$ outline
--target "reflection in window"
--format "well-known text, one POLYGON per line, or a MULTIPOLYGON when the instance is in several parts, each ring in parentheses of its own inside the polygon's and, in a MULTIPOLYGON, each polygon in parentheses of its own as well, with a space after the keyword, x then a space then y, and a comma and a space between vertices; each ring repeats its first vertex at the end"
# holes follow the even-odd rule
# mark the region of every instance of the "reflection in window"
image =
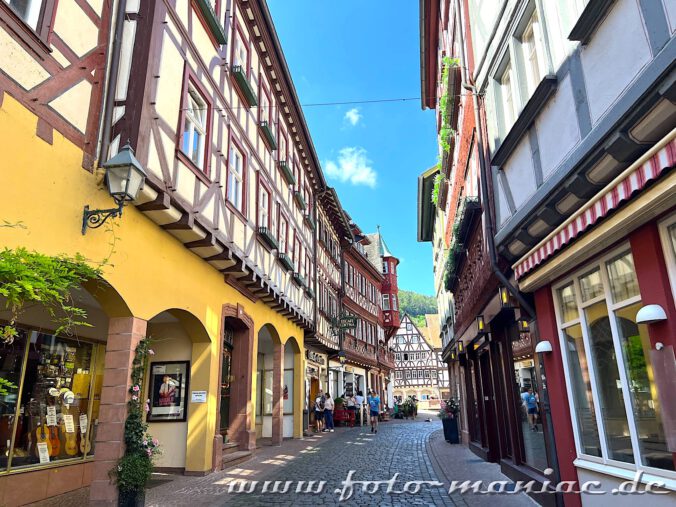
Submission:
POLYGON ((584 302, 589 301, 599 296, 603 295, 603 287, 600 272, 597 268, 596 270, 580 278, 580 284, 582 300, 584 302))
POLYGON ((606 441, 611 459, 634 464, 634 459, 623 395, 623 388, 618 368, 611 329, 606 305, 603 301, 590 306, 585 310, 588 326, 591 355, 594 367, 600 406, 605 432, 606 441))
POLYGON ((628 252, 623 255, 607 263, 608 272, 613 300, 616 303, 620 302, 635 296, 639 295, 639 290, 634 268, 633 259, 630 253, 628 252))
POLYGON ((583 453, 594 456, 601 456, 601 449, 590 379, 585 348, 583 341, 581 328, 578 324, 564 330, 565 345, 570 372, 570 379, 576 415, 576 419, 580 436, 580 441, 583 453))
POLYGON ((649 353, 651 346, 647 331, 644 325, 638 326, 635 322, 635 317, 642 304, 638 303, 616 311, 616 319, 624 356, 624 363, 628 379, 633 413, 637 428, 641 461, 648 466, 675 471, 673 456, 667 449, 666 439, 661 417, 660 405, 649 353))
POLYGON ((573 284, 572 283, 558 290, 559 295, 559 299, 562 317, 561 318, 562 322, 569 322, 578 318, 578 312, 573 284))

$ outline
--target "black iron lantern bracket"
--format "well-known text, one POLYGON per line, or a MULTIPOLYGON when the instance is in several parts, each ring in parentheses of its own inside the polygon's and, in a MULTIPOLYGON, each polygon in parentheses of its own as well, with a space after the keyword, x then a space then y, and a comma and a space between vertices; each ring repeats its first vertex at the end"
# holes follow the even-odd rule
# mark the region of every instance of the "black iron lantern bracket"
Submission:
POLYGON ((100 227, 110 218, 116 218, 122 216, 123 202, 120 202, 118 208, 114 208, 97 210, 90 210, 88 205, 84 206, 82 228, 82 235, 85 235, 88 228, 95 229, 100 227))

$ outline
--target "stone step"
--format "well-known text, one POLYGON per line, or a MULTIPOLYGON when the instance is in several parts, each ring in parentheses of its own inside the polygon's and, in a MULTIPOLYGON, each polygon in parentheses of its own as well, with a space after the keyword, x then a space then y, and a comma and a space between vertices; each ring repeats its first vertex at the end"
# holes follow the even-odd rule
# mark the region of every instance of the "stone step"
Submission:
POLYGON ((222 469, 226 469, 242 463, 249 460, 253 454, 251 451, 236 451, 226 454, 224 454, 222 460, 222 469))
POLYGON ((225 455, 233 453, 237 451, 239 446, 239 444, 231 442, 229 443, 224 443, 222 447, 222 454, 225 455))

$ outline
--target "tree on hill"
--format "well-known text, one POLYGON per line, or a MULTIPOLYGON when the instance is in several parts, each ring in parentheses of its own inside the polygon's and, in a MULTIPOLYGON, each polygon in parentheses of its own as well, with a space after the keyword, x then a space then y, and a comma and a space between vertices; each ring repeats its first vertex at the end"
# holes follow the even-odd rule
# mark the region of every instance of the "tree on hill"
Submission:
POLYGON ((436 299, 431 296, 426 296, 412 291, 400 290, 399 293, 399 305, 401 313, 406 313, 418 327, 425 326, 426 324, 424 316, 426 314, 433 314, 437 313, 437 308, 436 299))

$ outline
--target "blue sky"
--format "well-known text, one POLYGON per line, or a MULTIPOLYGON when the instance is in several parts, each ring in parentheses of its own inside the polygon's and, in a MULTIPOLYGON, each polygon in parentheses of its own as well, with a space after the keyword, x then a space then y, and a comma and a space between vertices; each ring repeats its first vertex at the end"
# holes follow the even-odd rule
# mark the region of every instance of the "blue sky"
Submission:
MULTIPOLYGON (((401 261, 398 280, 400 288, 433 295, 431 244, 416 241, 417 177, 421 172, 435 164, 437 151, 434 112, 421 110, 420 99, 401 102, 340 105, 303 108, 323 170, 330 185, 336 187, 343 206, 365 232, 374 232, 378 224, 390 249, 401 261)), ((300 100, 304 104, 420 97, 418 2, 410 0, 353 0, 331 1, 305 0, 267 0, 300 100)))

